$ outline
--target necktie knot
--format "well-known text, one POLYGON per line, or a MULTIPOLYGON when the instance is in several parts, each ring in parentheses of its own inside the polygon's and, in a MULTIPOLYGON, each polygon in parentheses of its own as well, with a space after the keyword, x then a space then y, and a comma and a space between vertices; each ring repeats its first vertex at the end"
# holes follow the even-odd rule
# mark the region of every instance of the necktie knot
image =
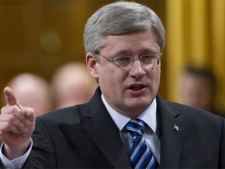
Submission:
POLYGON ((125 127, 127 130, 132 136, 133 137, 138 136, 142 136, 144 132, 145 128, 145 124, 146 126, 145 122, 139 119, 131 119, 126 125, 125 127))

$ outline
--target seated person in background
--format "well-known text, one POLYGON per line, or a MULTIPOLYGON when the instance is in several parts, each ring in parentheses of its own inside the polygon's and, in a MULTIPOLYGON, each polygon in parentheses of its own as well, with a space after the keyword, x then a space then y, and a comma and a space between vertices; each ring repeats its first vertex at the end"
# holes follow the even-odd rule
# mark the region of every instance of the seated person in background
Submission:
POLYGON ((54 72, 51 83, 54 93, 55 108, 61 108, 71 106, 77 104, 85 103, 89 101, 89 100, 92 96, 97 86, 97 83, 89 73, 85 64, 81 62, 70 62, 61 66, 54 72))
POLYGON ((219 111, 216 105, 215 106, 216 92, 216 78, 214 74, 208 69, 195 67, 193 66, 188 66, 182 73, 180 79, 180 93, 181 103, 194 107, 206 110, 213 113, 220 115, 219 111))
POLYGON ((36 116, 39 116, 44 114, 52 110, 53 109, 52 94, 51 90, 50 85, 44 78, 38 75, 30 73, 22 73, 15 76, 9 81, 7 86, 8 86, 12 89, 22 105, 32 107, 35 111, 36 116))

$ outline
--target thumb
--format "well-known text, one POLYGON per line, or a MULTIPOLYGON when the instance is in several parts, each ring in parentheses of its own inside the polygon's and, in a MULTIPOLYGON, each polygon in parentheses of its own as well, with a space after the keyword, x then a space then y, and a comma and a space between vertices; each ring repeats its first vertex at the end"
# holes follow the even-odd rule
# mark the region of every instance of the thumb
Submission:
POLYGON ((11 88, 7 87, 5 87, 4 92, 7 104, 11 106, 17 105, 21 110, 21 106, 18 102, 11 88))

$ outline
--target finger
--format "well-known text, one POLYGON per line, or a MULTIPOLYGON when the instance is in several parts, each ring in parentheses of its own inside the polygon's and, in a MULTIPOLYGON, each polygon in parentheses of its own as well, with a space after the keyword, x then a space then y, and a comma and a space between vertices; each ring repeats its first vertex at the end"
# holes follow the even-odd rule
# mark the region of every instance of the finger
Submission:
POLYGON ((2 135, 8 133, 19 134, 24 133, 19 129, 17 129, 19 128, 15 126, 6 122, 2 122, 1 126, 0 127, 0 134, 2 135))
POLYGON ((4 89, 4 92, 6 99, 8 105, 12 106, 16 105, 21 109, 22 106, 20 105, 15 96, 11 88, 7 87, 4 89))
POLYGON ((33 109, 29 107, 25 107, 27 108, 23 108, 23 112, 26 117, 27 118, 28 118, 31 123, 35 122, 35 120, 36 118, 34 109, 33 109))
POLYGON ((10 114, 5 114, 7 115, 2 116, 0 120, 0 131, 4 132, 8 131, 7 132, 17 133, 18 134, 22 132, 26 132, 27 130, 27 126, 16 117, 14 115, 10 114))
MULTIPOLYGON (((10 106, 11 110, 9 114, 11 114, 16 118, 23 124, 24 124, 24 127, 26 127, 30 126, 31 122, 32 124, 35 118, 34 115, 35 114, 33 109, 31 108, 23 107, 18 111, 12 111, 13 107, 12 109, 12 106, 11 107, 10 106)), ((15 109, 16 107, 13 106, 15 109)))

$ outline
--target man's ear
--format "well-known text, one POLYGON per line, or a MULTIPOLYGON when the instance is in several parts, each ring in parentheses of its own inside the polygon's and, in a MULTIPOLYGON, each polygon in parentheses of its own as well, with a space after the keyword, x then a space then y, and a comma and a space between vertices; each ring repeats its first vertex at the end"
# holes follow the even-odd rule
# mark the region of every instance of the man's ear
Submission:
POLYGON ((86 62, 87 68, 91 75, 97 80, 99 77, 98 72, 98 68, 99 64, 96 60, 92 53, 88 52, 86 55, 86 62))

